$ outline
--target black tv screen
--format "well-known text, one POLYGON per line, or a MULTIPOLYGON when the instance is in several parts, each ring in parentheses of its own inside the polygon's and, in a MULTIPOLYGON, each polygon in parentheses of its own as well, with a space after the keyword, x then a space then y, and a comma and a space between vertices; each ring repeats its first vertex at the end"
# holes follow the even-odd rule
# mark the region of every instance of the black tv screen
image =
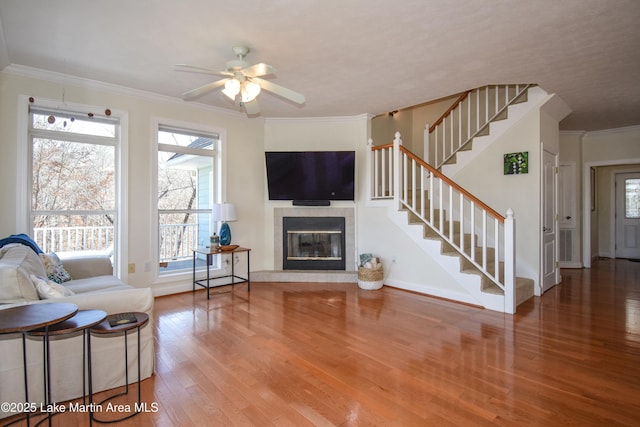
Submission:
POLYGON ((265 152, 269 200, 298 200, 302 201, 343 200, 354 200, 355 160, 355 151, 297 151, 293 152, 265 152))

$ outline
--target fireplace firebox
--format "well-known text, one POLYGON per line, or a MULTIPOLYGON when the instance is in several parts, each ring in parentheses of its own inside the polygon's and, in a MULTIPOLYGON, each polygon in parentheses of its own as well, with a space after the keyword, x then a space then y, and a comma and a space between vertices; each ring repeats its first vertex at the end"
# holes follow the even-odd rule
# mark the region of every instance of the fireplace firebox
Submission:
POLYGON ((283 270, 345 270, 345 217, 283 217, 283 270))

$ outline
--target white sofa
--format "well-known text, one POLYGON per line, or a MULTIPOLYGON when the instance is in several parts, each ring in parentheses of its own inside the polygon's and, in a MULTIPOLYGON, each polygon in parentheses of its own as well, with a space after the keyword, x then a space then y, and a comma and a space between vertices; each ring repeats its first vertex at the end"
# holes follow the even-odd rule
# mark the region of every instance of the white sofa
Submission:
MULTIPOLYGON (((40 304, 50 302, 64 302, 76 304, 79 309, 98 309, 110 314, 125 312, 143 312, 149 315, 150 322, 140 330, 141 350, 141 379, 151 377, 154 368, 153 309, 154 298, 150 288, 137 288, 126 284, 113 275, 113 269, 109 258, 105 256, 82 257, 63 260, 63 267, 71 276, 72 280, 62 284, 75 294, 47 300, 40 299, 30 275, 40 276, 45 275, 44 267, 39 256, 29 247, 19 244, 11 244, 0 248, 0 317, 3 309, 23 304, 40 304)), ((53 402, 61 402, 79 397, 83 395, 82 372, 82 354, 83 336, 78 334, 50 338, 51 392, 53 402)), ((91 335, 93 393, 125 384, 124 339, 122 334, 110 336, 91 335)), ((0 334, 0 402, 24 402, 22 334, 0 334)), ((43 347, 41 338, 29 337, 27 341, 27 356, 30 402, 39 402, 43 401, 43 347)), ((137 382, 137 337, 134 331, 129 333, 128 343, 129 365, 129 383, 137 382)), ((14 414, 0 411, 0 419, 14 414)))

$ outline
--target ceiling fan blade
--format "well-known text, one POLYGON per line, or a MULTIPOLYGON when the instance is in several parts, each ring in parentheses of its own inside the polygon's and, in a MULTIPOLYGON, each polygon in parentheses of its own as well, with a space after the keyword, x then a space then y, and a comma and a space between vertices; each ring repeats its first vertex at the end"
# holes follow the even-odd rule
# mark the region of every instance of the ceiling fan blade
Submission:
POLYGON ((201 96, 215 89, 224 85, 231 78, 227 78, 212 82, 182 94, 182 98, 185 100, 192 100, 201 96))
POLYGON ((243 103, 244 108, 247 115, 256 115, 260 113, 258 102, 256 98, 252 101, 247 103, 243 103))
POLYGON ((243 69, 242 72, 246 75, 250 77, 258 77, 275 73, 275 69, 269 65, 264 63, 258 63, 243 69))
POLYGON ((176 71, 187 72, 200 73, 214 75, 218 75, 231 76, 234 74, 226 71, 218 71, 202 67, 185 64, 176 64, 175 67, 176 71))
POLYGON ((303 104, 306 100, 305 96, 299 93, 292 90, 276 84, 270 81, 258 78, 253 78, 252 80, 260 84, 261 88, 268 91, 299 104, 303 104))

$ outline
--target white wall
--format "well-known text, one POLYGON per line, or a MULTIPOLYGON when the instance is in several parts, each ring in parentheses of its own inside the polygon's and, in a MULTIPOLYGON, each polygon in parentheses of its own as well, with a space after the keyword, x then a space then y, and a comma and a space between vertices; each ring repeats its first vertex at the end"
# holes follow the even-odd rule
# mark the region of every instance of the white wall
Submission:
POLYGON ((371 129, 371 133, 374 145, 378 145, 389 144, 393 142, 396 132, 400 132, 403 140, 403 146, 420 157, 424 159, 424 133, 426 124, 432 125, 453 105, 460 95, 458 94, 451 96, 397 111, 393 116, 386 114, 377 116, 372 119, 371 129))
POLYGON ((627 164, 623 165, 596 167, 596 191, 597 195, 596 200, 596 208, 597 216, 591 227, 592 231, 595 235, 597 244, 592 246, 592 253, 598 254, 596 256, 615 258, 616 254, 615 245, 616 241, 615 230, 616 211, 615 200, 615 178, 616 174, 625 173, 640 173, 640 164, 627 164))
POLYGON ((540 211, 541 183, 541 146, 540 111, 535 108, 488 147, 479 153, 472 163, 463 169, 453 177, 457 183, 504 216, 509 208, 513 209, 516 222, 516 230, 517 276, 533 279, 537 284, 539 279, 540 247, 539 243, 541 226, 540 211), (511 175, 504 175, 503 162, 504 153, 528 152, 529 165, 527 174, 511 175))
MULTIPOLYGON (((241 115, 203 107, 176 99, 162 97, 90 81, 80 81, 63 76, 48 74, 49 81, 43 79, 10 74, 5 71, 0 74, 0 127, 2 131, 0 138, 0 167, 5 178, 0 182, 0 197, 3 202, 3 213, 0 217, 0 236, 29 231, 17 229, 18 220, 14 201, 18 198, 15 180, 6 178, 15 177, 25 169, 27 165, 17 164, 18 143, 16 130, 18 121, 17 108, 19 95, 32 96, 37 100, 43 98, 62 101, 73 103, 100 106, 128 112, 129 169, 128 192, 128 259, 124 260, 124 264, 135 263, 136 273, 128 275, 127 279, 130 284, 137 286, 150 286, 154 280, 152 261, 154 252, 152 223, 154 196, 151 191, 153 178, 152 174, 154 130, 152 124, 155 118, 165 118, 195 125, 226 129, 227 165, 227 200, 237 204, 238 221, 232 224, 234 241, 252 248, 252 268, 264 268, 266 253, 264 242, 261 238, 264 220, 261 209, 255 209, 255 201, 263 198, 264 179, 263 168, 263 120, 250 120, 241 115)), ((191 289, 189 274, 172 280, 186 289, 191 289)), ((165 283, 153 285, 160 288, 172 285, 165 283)))
POLYGON ((597 256, 611 256, 611 231, 613 220, 610 207, 612 195, 612 188, 610 184, 612 170, 628 169, 634 165, 640 163, 640 125, 622 128, 588 132, 560 132, 560 148, 561 161, 572 161, 578 165, 576 173, 578 185, 576 190, 579 194, 579 209, 582 232, 579 239, 574 243, 583 246, 582 262, 586 266, 590 266, 591 259, 597 256), (591 195, 590 170, 593 166, 597 171, 597 186, 596 209, 591 211, 591 195), (626 166, 619 168, 614 167, 622 165, 626 166))
MULTIPOLYGON (((353 117, 345 117, 305 119, 266 119, 264 127, 264 148, 260 154, 262 158, 261 172, 263 176, 263 194, 261 199, 264 203, 263 215, 264 219, 263 237, 269 250, 273 252, 274 228, 274 208, 292 207, 291 201, 269 201, 266 185, 266 170, 264 164, 264 151, 294 151, 315 150, 319 151, 340 150, 352 150, 356 152, 356 178, 355 189, 357 202, 345 201, 331 201, 331 207, 349 207, 356 208, 358 202, 364 200, 365 164, 370 118, 365 115, 353 117)), ((274 256, 265 261, 265 270, 280 270, 281 266, 274 266, 274 256)), ((347 266, 347 270, 354 270, 355 266, 347 266)), ((358 247, 356 230, 356 253, 358 247)))

